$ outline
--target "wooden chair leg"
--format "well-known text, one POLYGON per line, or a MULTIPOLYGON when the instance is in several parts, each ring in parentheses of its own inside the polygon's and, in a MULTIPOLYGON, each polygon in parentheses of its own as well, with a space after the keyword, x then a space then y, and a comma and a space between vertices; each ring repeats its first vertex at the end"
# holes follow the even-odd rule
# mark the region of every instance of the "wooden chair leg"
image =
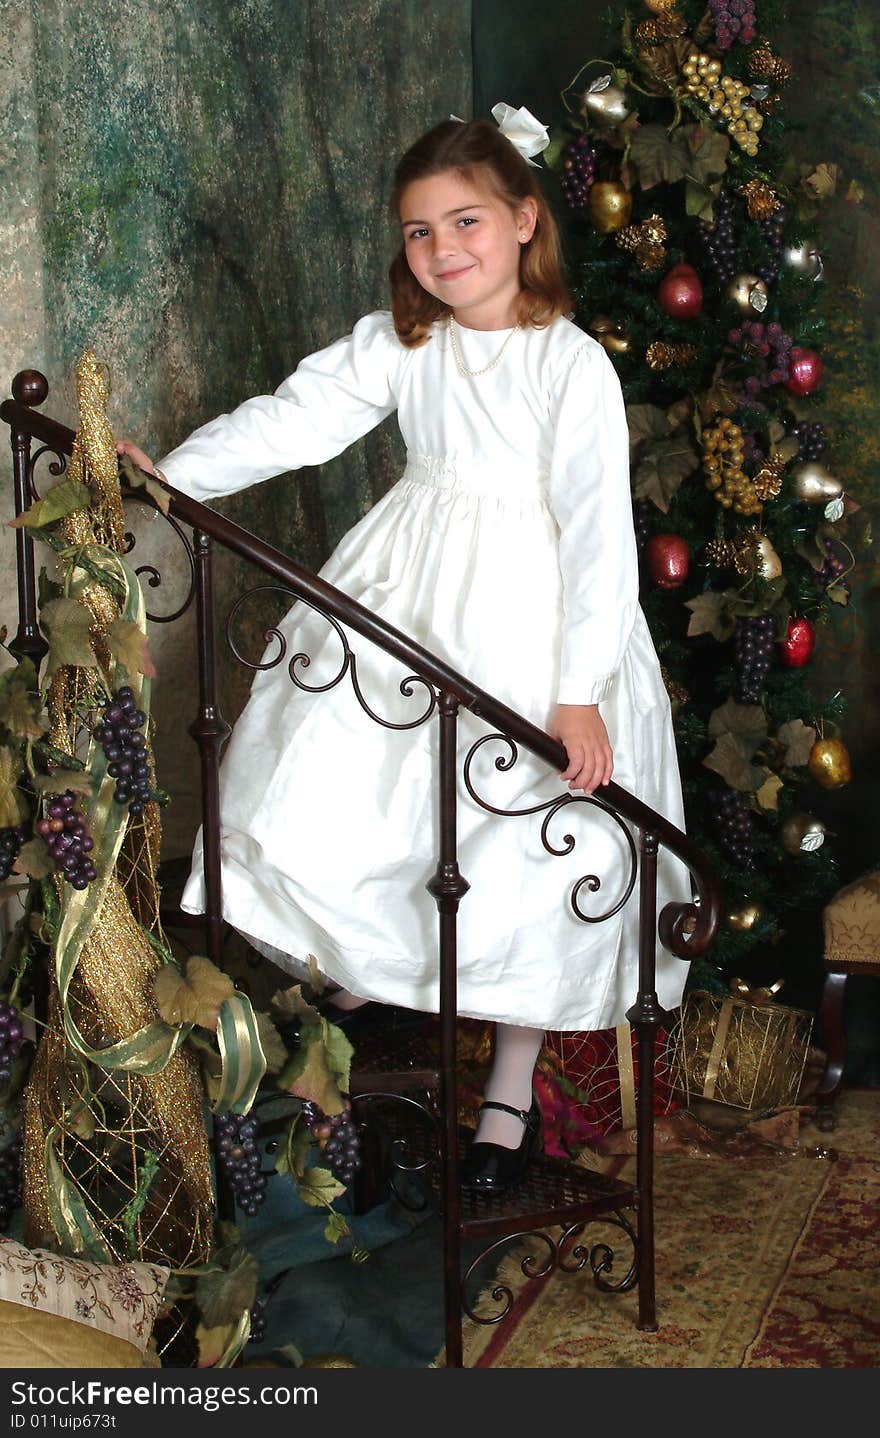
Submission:
POLYGON ((830 970, 826 977, 820 1005, 820 1018, 827 1055, 827 1064, 817 1095, 816 1121, 821 1131, 834 1130, 836 1120, 833 1106, 842 1087, 846 1053, 846 1040, 844 1020, 843 1002, 848 973, 830 970))

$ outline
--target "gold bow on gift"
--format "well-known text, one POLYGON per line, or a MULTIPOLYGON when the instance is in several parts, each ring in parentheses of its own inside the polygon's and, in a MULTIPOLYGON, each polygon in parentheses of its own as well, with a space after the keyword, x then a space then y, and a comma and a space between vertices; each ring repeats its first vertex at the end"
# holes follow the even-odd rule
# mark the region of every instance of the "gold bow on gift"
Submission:
POLYGON ((730 980, 729 988, 732 996, 752 1005, 759 1006, 765 1006, 773 1002, 776 996, 784 985, 784 980, 778 980, 770 986, 757 986, 753 987, 740 978, 736 977, 730 980))

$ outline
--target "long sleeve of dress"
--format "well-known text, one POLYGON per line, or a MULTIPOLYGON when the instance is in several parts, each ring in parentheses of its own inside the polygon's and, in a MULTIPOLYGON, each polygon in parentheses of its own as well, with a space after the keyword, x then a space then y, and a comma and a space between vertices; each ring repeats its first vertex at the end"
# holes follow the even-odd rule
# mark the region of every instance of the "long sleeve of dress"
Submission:
POLYGON ((171 485, 195 499, 208 502, 296 468, 323 463, 338 454, 379 423, 397 407, 394 391, 396 364, 403 353, 388 311, 364 315, 350 334, 302 360, 295 372, 271 395, 254 397, 197 429, 185 441, 157 464, 171 485))
POLYGON ((556 419, 550 477, 550 503, 559 528, 559 556, 563 587, 564 617, 558 703, 595 704, 608 694, 630 637, 638 603, 638 565, 630 496, 627 420, 620 385, 610 360, 599 345, 590 341, 577 352, 555 388, 554 405, 556 419))

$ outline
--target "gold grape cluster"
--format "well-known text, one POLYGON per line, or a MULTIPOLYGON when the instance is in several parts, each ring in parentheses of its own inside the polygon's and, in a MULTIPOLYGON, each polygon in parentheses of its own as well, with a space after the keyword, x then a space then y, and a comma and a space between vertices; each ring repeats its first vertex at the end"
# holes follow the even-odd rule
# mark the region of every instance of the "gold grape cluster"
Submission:
POLYGON ((703 465, 707 488, 713 491, 715 499, 725 508, 733 508, 738 514, 751 515, 761 513, 761 506, 752 480, 743 472, 744 440, 742 428, 728 417, 722 417, 715 426, 705 428, 702 433, 703 465))
POLYGON ((757 154, 759 137, 758 133, 763 125, 763 115, 751 105, 744 106, 743 102, 750 93, 748 85, 722 73, 721 62, 701 52, 691 51, 682 68, 688 90, 706 105, 710 112, 719 114, 727 123, 727 130, 737 144, 751 157, 757 154))

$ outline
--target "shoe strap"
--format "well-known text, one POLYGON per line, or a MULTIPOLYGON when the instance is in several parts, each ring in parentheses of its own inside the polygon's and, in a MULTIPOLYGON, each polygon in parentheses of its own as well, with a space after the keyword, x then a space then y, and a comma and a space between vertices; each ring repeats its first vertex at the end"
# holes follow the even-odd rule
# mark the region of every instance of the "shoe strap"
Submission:
POLYGON ((480 1112, 489 1109, 500 1110, 518 1118, 527 1126, 530 1118, 530 1111, 521 1110, 500 1101, 483 1101, 480 1106, 480 1112))

